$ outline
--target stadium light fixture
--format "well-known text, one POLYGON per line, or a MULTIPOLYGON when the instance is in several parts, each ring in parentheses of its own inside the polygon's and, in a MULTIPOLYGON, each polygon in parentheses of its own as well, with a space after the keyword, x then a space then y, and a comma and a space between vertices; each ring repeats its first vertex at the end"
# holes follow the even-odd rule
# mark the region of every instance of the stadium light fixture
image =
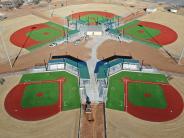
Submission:
POLYGON ((178 64, 181 65, 181 61, 183 57, 184 53, 184 48, 183 48, 179 59, 178 64))
POLYGON ((0 36, 2 44, 2 46, 5 51, 5 53, 8 59, 11 69, 13 68, 13 66, 11 62, 10 55, 9 57, 8 51, 6 47, 6 44, 3 38, 3 36, 1 30, 0 31, 0 36))

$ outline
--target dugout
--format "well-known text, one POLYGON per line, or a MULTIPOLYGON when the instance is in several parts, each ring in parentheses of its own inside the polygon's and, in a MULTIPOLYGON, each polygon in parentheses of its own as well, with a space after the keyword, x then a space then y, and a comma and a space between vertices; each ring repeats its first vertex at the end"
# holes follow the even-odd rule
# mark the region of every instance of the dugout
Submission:
POLYGON ((53 71, 54 70, 64 70, 65 68, 65 63, 63 59, 55 59, 53 60, 49 60, 48 63, 48 68, 46 69, 51 70, 53 71))
POLYGON ((140 71, 141 67, 140 62, 139 64, 139 60, 131 59, 125 59, 122 65, 123 70, 127 70, 136 71, 140 71))
POLYGON ((67 55, 63 56, 52 56, 52 58, 53 59, 49 60, 48 65, 48 70, 65 70, 75 75, 80 77, 79 82, 80 86, 83 86, 89 83, 90 81, 90 77, 88 69, 86 62, 71 56, 67 55))
POLYGON ((122 56, 114 55, 114 56, 107 58, 98 62, 97 62, 94 73, 95 73, 95 76, 97 80, 106 79, 108 76, 113 74, 117 72, 122 70, 123 69, 123 65, 122 65, 124 62, 125 61, 131 60, 133 58, 130 56, 122 56))

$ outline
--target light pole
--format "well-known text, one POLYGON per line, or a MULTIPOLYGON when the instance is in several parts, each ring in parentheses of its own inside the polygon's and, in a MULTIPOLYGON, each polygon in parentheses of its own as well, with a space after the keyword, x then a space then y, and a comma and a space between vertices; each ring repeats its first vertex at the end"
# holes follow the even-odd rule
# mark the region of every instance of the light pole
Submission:
POLYGON ((54 13, 54 11, 57 5, 54 5, 53 12, 52 10, 51 17, 52 17, 54 13))
POLYGON ((50 14, 52 12, 50 11, 51 9, 51 0, 48 0, 48 9, 50 14))
POLYGON ((6 48, 6 45, 3 38, 1 31, 0 30, 0 35, 2 43, 2 46, 5 51, 7 57, 11 68, 13 67, 9 56, 8 52, 6 48))
POLYGON ((184 48, 183 48, 179 59, 178 64, 181 65, 181 61, 183 57, 184 53, 184 48))
MULTIPOLYGON (((163 46, 158 43, 157 43, 160 47, 161 48, 162 48, 165 53, 171 58, 173 59, 173 61, 177 63, 176 59, 173 57, 172 56, 163 46)), ((144 29, 146 33, 147 32, 147 34, 151 36, 147 31, 146 30, 143 25, 137 25, 143 28, 143 31, 144 29)))
POLYGON ((37 28, 34 26, 32 28, 31 26, 31 31, 29 32, 27 37, 23 44, 22 43, 21 48, 19 52, 15 58, 15 60, 13 62, 12 66, 13 68, 20 55, 23 49, 24 47, 25 49, 25 46, 30 38, 30 36, 33 30, 37 28))

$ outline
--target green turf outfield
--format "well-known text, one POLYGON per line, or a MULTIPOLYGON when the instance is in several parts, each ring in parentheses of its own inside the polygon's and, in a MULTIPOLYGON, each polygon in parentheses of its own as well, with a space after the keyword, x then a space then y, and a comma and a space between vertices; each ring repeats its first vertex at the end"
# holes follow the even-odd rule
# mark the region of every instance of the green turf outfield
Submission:
POLYGON ((159 35, 160 31, 155 29, 150 28, 146 27, 136 26, 135 27, 126 29, 124 31, 125 34, 130 35, 130 36, 141 40, 150 39, 154 36, 159 35))
MULTIPOLYGON (((98 22, 99 23, 104 23, 108 21, 114 22, 115 21, 119 21, 117 20, 121 17, 119 16, 115 16, 112 18, 107 17, 104 15, 100 15, 93 13, 95 14, 89 14, 81 16, 80 15, 80 19, 77 19, 77 21, 78 21, 85 24, 93 24, 98 22)), ((68 16, 67 18, 72 21, 72 20, 75 21, 76 19, 75 20, 72 16, 68 16)))
POLYGON ((128 23, 113 30, 112 28, 111 32, 116 34, 117 36, 120 32, 124 37, 126 37, 133 40, 138 41, 145 44, 155 48, 160 48, 160 45, 157 44, 150 41, 148 40, 160 34, 160 30, 155 29, 144 26, 145 27, 138 26, 138 25, 140 21, 139 20, 135 20, 133 21, 128 23))
POLYGON ((51 82, 49 83, 37 84, 33 84, 29 85, 25 88, 24 93, 22 100, 22 107, 25 108, 39 107, 44 106, 53 105, 57 103, 58 102, 59 90, 59 84, 56 82, 51 82))
MULTIPOLYGON (((65 27, 55 23, 51 22, 46 22, 46 24, 50 26, 51 27, 52 27, 61 32, 69 33, 68 34, 69 36, 79 32, 78 30, 71 30, 65 27)), ((63 36, 65 35, 67 34, 63 34, 63 36)), ((62 39, 62 38, 61 37, 61 39, 62 39)))
POLYGON ((51 22, 46 22, 45 24, 49 25, 49 26, 54 28, 58 30, 59 31, 68 31, 66 30, 71 31, 65 27, 55 23, 51 22))
POLYGON ((28 33, 27 32, 27 36, 28 36, 34 40, 39 41, 44 41, 53 40, 53 38, 56 38, 62 34, 61 31, 56 30, 51 28, 43 28, 41 29, 32 31, 28 33))
POLYGON ((128 86, 128 101, 132 103, 135 106, 140 106, 154 108, 158 108, 165 109, 167 107, 167 103, 165 98, 164 93, 162 89, 159 85, 152 84, 136 83, 129 83, 128 86))
POLYGON ((134 21, 133 21, 117 28, 118 31, 120 31, 124 32, 124 35, 127 35, 132 37, 136 39, 143 40, 149 39, 155 36, 160 34, 160 30, 158 30, 144 26, 145 27, 138 26, 138 25, 140 21, 136 20, 134 21))
POLYGON ((135 72, 131 72, 123 71, 119 73, 110 77, 109 80, 108 90, 106 106, 108 108, 119 110, 123 111, 124 109, 124 84, 123 86, 122 78, 128 77, 129 79, 136 80, 148 81, 155 82, 163 82, 167 83, 168 82, 166 77, 164 75, 160 74, 141 73, 135 72))
MULTIPOLYGON (((52 80, 56 80, 62 77, 66 78, 65 79, 65 82, 64 82, 62 94, 63 100, 63 105, 62 110, 69 110, 77 108, 81 107, 80 106, 80 101, 79 88, 78 81, 77 77, 64 71, 59 71, 61 72, 54 72, 40 73, 26 74, 21 78, 20 82, 30 82, 37 81, 52 80)), ((37 92, 42 90, 38 88, 37 92)))
POLYGON ((105 17, 95 14, 88 14, 90 15, 80 17, 80 20, 84 21, 82 22, 90 23, 94 23, 98 21, 98 22, 103 23, 107 21, 108 19, 105 17))
POLYGON ((126 28, 131 28, 133 26, 137 26, 137 24, 141 21, 137 20, 135 20, 133 21, 128 23, 124 25, 117 28, 117 30, 122 30, 126 28))
POLYGON ((28 36, 32 39, 37 41, 41 41, 40 42, 39 44, 28 47, 26 48, 30 51, 34 50, 43 46, 46 44, 51 43, 55 41, 63 41, 61 40, 65 39, 67 32, 69 36, 74 34, 78 32, 78 30, 71 30, 65 27, 55 23, 51 22, 47 22, 43 24, 49 25, 48 26, 48 28, 41 28, 38 30, 34 30, 30 32, 29 32, 25 35, 28 36))

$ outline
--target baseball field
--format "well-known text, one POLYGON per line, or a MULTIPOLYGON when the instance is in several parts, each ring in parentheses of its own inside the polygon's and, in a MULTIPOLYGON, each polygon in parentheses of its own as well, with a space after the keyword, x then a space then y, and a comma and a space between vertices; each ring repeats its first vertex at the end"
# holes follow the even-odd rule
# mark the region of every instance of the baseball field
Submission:
POLYGON ((47 23, 37 24, 36 24, 22 28, 23 29, 18 30, 11 35, 10 40, 13 44, 21 48, 25 48, 28 50, 32 50, 39 47, 43 46, 49 43, 51 43, 57 40, 63 41, 61 40, 63 40, 68 36, 77 32, 76 30, 70 30, 65 27, 55 23, 51 22, 45 22, 47 23))
POLYGON ((81 23, 89 25, 95 25, 104 23, 111 20, 112 22, 114 21, 118 21, 118 17, 119 19, 120 17, 114 14, 108 12, 96 11, 87 11, 83 12, 79 12, 72 14, 67 17, 70 20, 76 20, 81 23))
POLYGON ((140 73, 123 71, 109 78, 108 94, 107 99, 106 107, 109 108, 113 109, 127 112, 135 116, 144 120, 151 121, 155 121, 159 122, 171 120, 177 117, 183 110, 183 102, 182 98, 176 89, 171 86, 168 82, 166 77, 164 75, 160 74, 140 73), (173 96, 174 98, 176 100, 173 100, 173 96))
POLYGON ((134 40, 150 46, 157 48, 159 48, 165 45, 172 43, 177 40, 177 38, 178 36, 176 32, 168 27, 157 23, 152 22, 148 22, 144 21, 135 20, 133 21, 128 23, 115 29, 110 30, 115 33, 119 33, 123 36, 134 40))
MULTIPOLYGON (((90 132, 94 133, 95 131, 100 133, 100 127, 106 129, 106 135, 110 138, 128 137, 135 138, 181 138, 184 134, 183 96, 184 92, 183 85, 183 78, 184 66, 177 63, 182 51, 184 20, 183 16, 170 13, 164 9, 164 4, 158 4, 158 11, 150 14, 145 14, 144 8, 154 5, 155 7, 155 3, 144 2, 135 0, 123 1, 118 0, 114 1, 105 0, 101 1, 96 1, 69 0, 62 3, 65 6, 61 6, 61 1, 51 1, 51 9, 48 10, 48 2, 44 8, 39 5, 30 7, 28 12, 25 7, 11 11, 6 11, 10 16, 1 23, 3 30, 0 42, 6 46, 0 46, 0 72, 8 74, 1 74, 5 80, 4 84, 0 86, 0 116, 0 137, 6 138, 12 138, 16 137, 25 138, 52 138, 69 137, 73 138, 79 135, 80 129, 80 122, 81 114, 80 107, 79 78, 67 72, 62 71, 38 73, 31 73, 20 75, 18 71, 26 70, 37 66, 44 65, 52 56, 65 55, 69 55, 86 61, 88 66, 92 67, 96 61, 111 57, 115 55, 125 56, 129 56, 142 62, 146 66, 151 66, 159 69, 165 73, 171 74, 169 80, 166 76, 159 74, 123 71, 109 77, 108 91, 105 112, 101 111, 93 113, 104 118, 105 126, 100 119, 96 118, 94 125, 90 122, 87 122, 93 126, 90 132), (72 30, 67 27, 67 19, 77 21, 86 25, 99 25, 105 22, 120 22, 119 26, 112 31, 132 41, 128 43, 121 41, 114 37, 107 34, 98 37, 91 37, 87 40, 81 40, 81 42, 77 47, 72 43, 63 44, 56 47, 49 47, 50 44, 56 41, 62 41, 68 36, 75 34, 78 30, 72 30), (126 23, 122 22, 124 18, 134 14, 141 10, 144 14, 126 23), (163 49, 167 50, 173 58, 171 59, 163 49), (8 61, 14 64, 12 68, 8 61)), ((83 115, 83 119, 87 121, 87 119, 83 115)), ((83 134, 89 134, 87 130, 83 134)), ((90 67, 89 71, 94 71, 90 67)))
POLYGON ((8 94, 5 100, 5 108, 8 113, 12 116, 18 119, 30 121, 44 119, 57 113, 61 111, 65 111, 75 109, 80 107, 80 101, 79 90, 78 81, 77 77, 63 71, 59 72, 51 72, 43 73, 27 74, 23 75, 18 85, 15 86, 8 94))

